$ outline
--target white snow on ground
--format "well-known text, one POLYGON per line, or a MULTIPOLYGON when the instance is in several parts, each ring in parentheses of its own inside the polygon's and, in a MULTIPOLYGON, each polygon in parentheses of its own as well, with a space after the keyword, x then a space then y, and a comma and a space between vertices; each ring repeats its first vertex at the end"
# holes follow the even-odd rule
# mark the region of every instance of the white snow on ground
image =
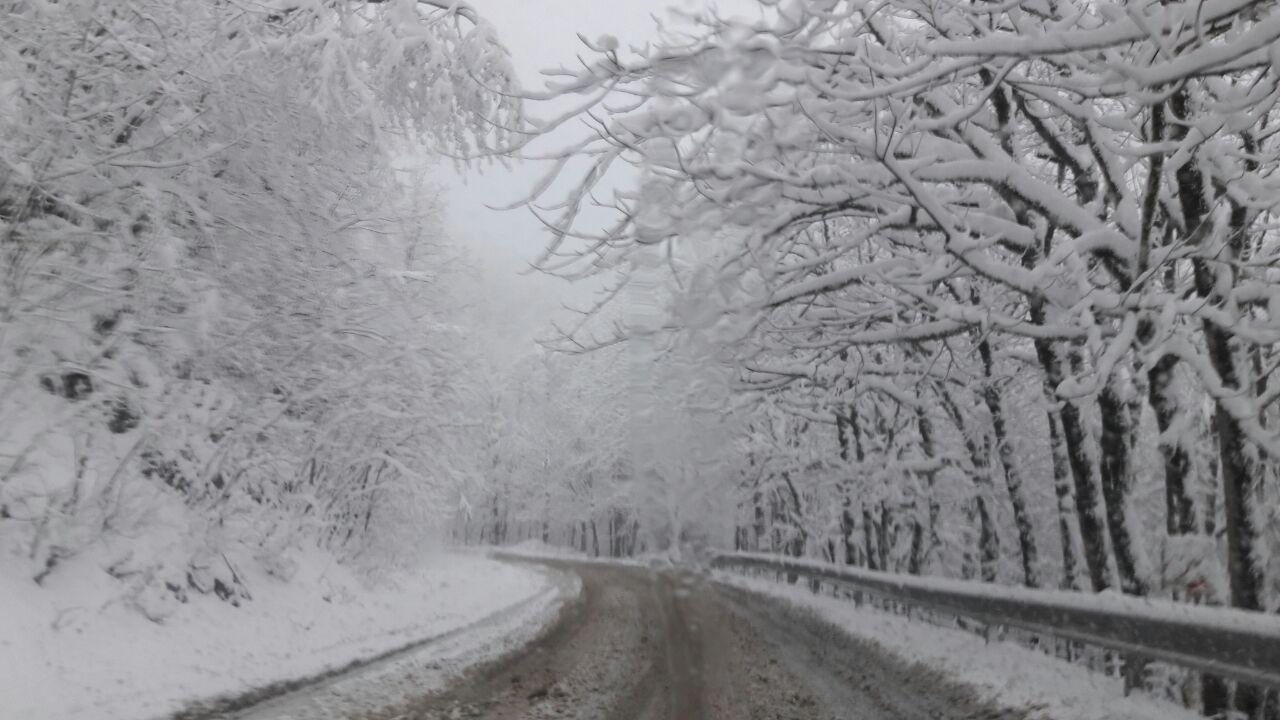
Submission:
POLYGON ((412 572, 400 573, 373 586, 319 554, 301 557, 298 571, 287 584, 261 572, 245 578, 254 598, 237 608, 210 596, 194 595, 159 625, 120 598, 118 583, 100 569, 80 568, 52 574, 41 588, 33 583, 0 582, 0 720, 131 720, 165 716, 196 700, 239 694, 275 682, 311 676, 421 640, 456 630, 503 611, 509 619, 520 607, 542 608, 541 613, 518 615, 521 622, 540 621, 554 593, 548 574, 472 555, 443 554, 430 557, 412 572))
POLYGON ((976 688, 981 694, 1004 707, 1035 710, 1032 717, 1059 720, 1195 720, 1201 717, 1192 710, 1139 693, 1124 697, 1122 681, 1014 644, 992 640, 988 642, 970 632, 927 624, 827 595, 816 595, 803 585, 796 586, 721 572, 716 576, 726 583, 790 601, 794 605, 815 611, 819 616, 858 637, 871 640, 903 658, 932 667, 976 688))
POLYGON ((469 625, 462 627, 407 653, 400 654, 266 702, 231 717, 235 720, 346 720, 366 712, 396 705, 407 699, 440 690, 474 665, 502 657, 531 641, 555 620, 563 603, 581 593, 581 581, 576 575, 543 570, 552 582, 540 593, 469 625))
POLYGON ((639 567, 652 567, 670 564, 670 560, 664 556, 652 554, 621 558, 613 558, 602 555, 596 556, 573 549, 544 543, 538 540, 530 539, 511 545, 495 547, 489 550, 490 554, 500 557, 505 556, 520 558, 557 560, 567 560, 575 562, 612 564, 639 567))
POLYGON ((545 543, 535 539, 529 539, 510 545, 492 547, 488 551, 492 556, 503 557, 556 560, 566 560, 576 562, 618 565, 656 569, 673 567, 684 562, 701 563, 703 560, 690 556, 686 561, 666 551, 649 551, 625 557, 611 557, 602 554, 598 556, 571 548, 545 543))

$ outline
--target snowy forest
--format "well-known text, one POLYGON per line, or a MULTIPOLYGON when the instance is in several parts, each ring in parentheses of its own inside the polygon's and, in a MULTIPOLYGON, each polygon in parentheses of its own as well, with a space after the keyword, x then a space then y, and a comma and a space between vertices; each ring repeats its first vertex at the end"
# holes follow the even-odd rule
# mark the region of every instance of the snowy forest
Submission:
MULTIPOLYGON (((752 0, 746 13, 689 12, 645 37, 581 36, 577 60, 522 83, 484 2, 440 0, 66 0, 0 0, 0 570, 4 582, 46 583, 63 573, 107 573, 129 605, 159 623, 195 594, 251 605, 253 572, 289 579, 303 550, 370 572, 404 563, 424 546, 545 543, 604 558, 742 550, 817 559, 879 571, 1089 593, 1109 592, 1273 613, 1280 610, 1280 4, 1255 0, 1011 0, 752 0), (452 231, 439 183, 455 167, 498 172, 512 164, 536 168, 540 178, 493 210, 536 217, 530 273, 571 280, 587 299, 539 320, 538 342, 515 346, 483 328, 484 283, 452 231)), ((1249 717, 1280 717, 1276 695, 1207 678, 1191 699, 1209 716, 1231 704, 1249 717)))

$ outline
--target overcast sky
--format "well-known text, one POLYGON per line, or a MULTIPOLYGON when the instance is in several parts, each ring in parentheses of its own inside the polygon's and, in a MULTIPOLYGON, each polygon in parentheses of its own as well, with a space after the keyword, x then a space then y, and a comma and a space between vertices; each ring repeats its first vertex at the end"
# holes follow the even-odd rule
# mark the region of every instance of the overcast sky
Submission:
MULTIPOLYGON (((580 304, 590 289, 570 287, 564 280, 520 273, 546 240, 538 222, 525 209, 503 212, 491 211, 485 206, 507 204, 520 198, 540 175, 537 167, 525 165, 508 170, 496 166, 459 176, 443 168, 441 179, 448 187, 447 203, 451 233, 465 244, 485 270, 490 329, 513 335, 506 340, 528 340, 541 318, 564 302, 580 304)), ((577 34, 593 39, 607 33, 618 38, 623 48, 643 43, 655 33, 654 14, 666 18, 666 8, 674 6, 688 10, 713 4, 723 9, 749 11, 755 0, 719 0, 711 4, 702 0, 470 0, 496 26, 526 87, 542 88, 541 70, 575 64, 577 55, 584 50, 577 34)))
MULTIPOLYGON (((654 13, 665 17, 667 7, 676 6, 688 9, 707 4, 700 0, 471 0, 496 27, 502 40, 511 52, 513 62, 527 88, 542 88, 541 70, 577 64, 576 56, 585 50, 578 38, 579 33, 593 39, 607 33, 618 37, 623 46, 643 44, 655 32, 654 13)), ((473 172, 452 181, 449 204, 454 218, 460 224, 466 219, 462 229, 493 251, 485 255, 510 255, 528 259, 543 242, 536 221, 524 210, 501 213, 486 212, 485 204, 497 204, 518 199, 538 177, 538 167, 522 166, 508 172, 501 168, 488 168, 483 173, 473 172)), ((532 108, 536 114, 546 108, 532 108)))

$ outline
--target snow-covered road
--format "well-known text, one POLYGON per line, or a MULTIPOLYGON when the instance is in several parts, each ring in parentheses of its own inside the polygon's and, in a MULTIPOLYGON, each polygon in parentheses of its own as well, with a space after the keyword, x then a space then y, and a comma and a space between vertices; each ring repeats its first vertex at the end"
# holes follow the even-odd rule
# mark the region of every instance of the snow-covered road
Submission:
POLYGON ((597 561, 538 553, 530 556, 503 555, 501 565, 545 578, 542 591, 412 648, 234 714, 213 714, 220 720, 453 720, 459 718, 621 720, 919 720, 1096 720, 1195 717, 1192 712, 1144 695, 1123 697, 1117 681, 1016 645, 984 641, 970 633, 918 623, 795 586, 679 568, 597 561))
POLYGON ((504 661, 476 671, 447 691, 350 717, 362 720, 442 720, 456 718, 555 718, 661 720, 784 718, 798 720, 842 718, 872 720, 888 718, 999 719, 1024 717, 979 700, 973 691, 928 670, 893 657, 874 644, 858 640, 776 599, 707 581, 702 575, 675 570, 551 561, 551 566, 575 572, 582 582, 582 593, 562 613, 552 629, 504 661))

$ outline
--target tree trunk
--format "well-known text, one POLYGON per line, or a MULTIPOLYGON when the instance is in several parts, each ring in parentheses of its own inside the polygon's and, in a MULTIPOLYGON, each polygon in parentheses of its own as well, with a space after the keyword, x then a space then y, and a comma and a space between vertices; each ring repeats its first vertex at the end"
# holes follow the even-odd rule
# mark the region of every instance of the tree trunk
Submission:
POLYGON ((1048 425, 1054 480, 1054 488, 1057 501, 1058 525, 1063 561, 1063 575, 1060 588, 1066 590, 1077 590, 1077 567, 1075 539, 1072 522, 1073 517, 1072 494, 1069 463, 1066 450, 1063 446, 1060 420, 1055 410, 1050 409, 1046 412, 1048 425))
POLYGON ((608 515, 607 533, 608 555, 611 558, 617 558, 617 534, 615 522, 615 512, 611 510, 608 515))
MULTIPOLYGON (((1088 440, 1078 406, 1070 400, 1059 401, 1056 392, 1063 379, 1060 361, 1049 341, 1038 339, 1033 343, 1044 374, 1045 393, 1049 401, 1057 407, 1067 459, 1073 481, 1077 521, 1079 526, 1085 562, 1093 592, 1100 592, 1110 587, 1107 551, 1104 535, 1104 522, 1098 511, 1098 495, 1093 476, 1093 465, 1087 444, 1088 440)), ((1043 309, 1032 305, 1033 322, 1044 324, 1043 309)))
POLYGON ((908 566, 908 573, 912 575, 920 575, 922 570, 924 551, 924 524, 917 518, 912 521, 912 532, 911 545, 908 566))
POLYGON ((994 583, 998 578, 1000 552, 999 547, 999 538, 995 530, 995 523, 988 506, 987 499, 980 495, 975 499, 980 523, 980 539, 979 537, 981 578, 985 582, 994 583))
POLYGON ((767 531, 766 519, 760 490, 757 488, 753 495, 754 525, 754 535, 751 550, 757 552, 761 551, 762 540, 767 531))
MULTIPOLYGON (((841 499, 840 531, 843 548, 843 562, 850 565, 855 564, 856 552, 856 544, 853 537, 855 525, 851 510, 852 501, 845 482, 839 482, 836 487, 841 499)), ((851 442, 850 429, 856 426, 856 420, 854 416, 857 411, 855 407, 850 406, 848 410, 849 418, 839 411, 835 413, 838 446, 840 459, 847 463, 850 458, 850 448, 851 442)))
MULTIPOLYGON (((1055 407, 1060 421, 1061 436, 1074 487, 1077 520, 1091 587, 1094 592, 1101 592, 1110 586, 1103 522, 1098 512, 1097 490, 1093 478, 1093 462, 1087 444, 1088 438, 1079 409, 1071 400, 1060 401, 1056 393, 1063 380, 1061 361, 1052 342, 1038 337, 1032 342, 1041 367, 1045 394, 1052 411, 1055 407)), ((1022 258, 1024 269, 1033 270, 1041 258, 1052 250, 1052 229, 1043 237, 1043 247, 1027 249, 1022 258)), ((1027 296, 1029 317, 1033 325, 1046 325, 1047 317, 1044 301, 1036 296, 1027 296)), ((1092 197, 1096 192, 1096 187, 1090 189, 1086 177, 1076 177, 1076 182, 1083 199, 1092 197)))
POLYGON ((1170 429, 1181 423, 1184 415, 1179 406, 1173 387, 1173 378, 1177 360, 1176 356, 1164 355, 1148 370, 1148 401, 1153 411, 1159 433, 1159 445, 1163 459, 1165 487, 1167 533, 1172 536, 1193 534, 1195 530, 1194 505, 1187 488, 1187 482, 1191 472, 1190 454, 1177 432, 1170 434, 1170 429))
POLYGON ((1149 591, 1138 567, 1136 540, 1132 534, 1135 524, 1130 519, 1129 497, 1133 486, 1133 437, 1132 416, 1124 399, 1125 389, 1120 386, 1121 380, 1114 374, 1105 382, 1098 399, 1102 422, 1100 472, 1109 533, 1121 590, 1126 594, 1144 596, 1149 591))
POLYGON ((792 519, 791 524, 794 529, 793 537, 787 544, 787 552, 793 557, 799 558, 804 556, 807 546, 808 535, 803 523, 803 509, 800 495, 792 480, 789 472, 783 472, 782 476, 790 498, 792 519))
MULTIPOLYGON (((1217 442, 1227 546, 1227 566, 1231 605, 1252 610, 1261 610, 1261 569, 1253 552, 1259 530, 1255 527, 1251 499, 1254 469, 1242 427, 1224 405, 1221 398, 1215 398, 1217 404, 1213 427, 1217 442)), ((1231 305, 1221 292, 1236 285, 1235 262, 1240 258, 1244 243, 1244 223, 1248 215, 1242 208, 1234 207, 1231 216, 1231 234, 1223 248, 1212 247, 1213 232, 1202 233, 1210 219, 1204 181, 1196 158, 1192 156, 1184 161, 1176 173, 1179 199, 1183 212, 1181 229, 1184 242, 1197 245, 1209 257, 1193 259, 1194 284, 1198 295, 1207 303, 1219 308, 1231 305)), ((1229 330, 1206 318, 1201 323, 1209 360, 1227 394, 1234 395, 1244 389, 1231 346, 1229 330)), ((1260 703, 1257 688, 1242 686, 1237 689, 1235 708, 1248 714, 1260 703)), ((1174 118, 1190 118, 1187 93, 1179 91, 1168 100, 1174 118)), ((1181 141, 1188 132, 1186 123, 1173 122, 1169 126, 1169 137, 1181 141)), ((1206 712, 1210 711, 1210 700, 1206 699, 1206 712)))
POLYGON ((1261 593, 1261 570, 1255 554, 1258 535, 1253 508, 1253 470, 1250 466, 1250 452, 1238 421, 1220 408, 1215 415, 1215 423, 1221 461, 1223 507, 1227 542, 1227 565, 1232 606, 1250 610, 1262 610, 1261 593))
MULTIPOLYGON (((1258 474, 1252 445, 1248 444, 1241 424, 1219 400, 1214 426, 1217 438, 1222 481, 1222 494, 1227 544, 1227 564, 1232 606, 1256 611, 1261 609, 1261 570, 1255 552, 1259 536, 1253 511, 1254 481, 1258 474)), ((1196 291, 1209 303, 1220 307, 1228 303, 1221 293, 1223 287, 1235 287, 1234 261, 1240 257, 1244 241, 1244 224, 1247 216, 1242 208, 1232 210, 1230 236, 1225 247, 1214 253, 1214 261, 1198 259, 1193 263, 1196 291), (1227 275, 1224 282, 1219 273, 1227 275)), ((1233 396, 1244 390, 1241 373, 1232 349, 1229 330, 1206 318, 1202 323, 1209 359, 1227 394, 1233 396)), ((1188 184, 1199 185, 1199 172, 1189 172, 1188 184)), ((1193 187, 1182 191, 1186 195, 1193 187)), ((1180 172, 1180 186, 1184 180, 1180 172)))
POLYGON ((862 512, 863 518, 863 529, 865 552, 867 560, 867 567, 871 570, 883 570, 886 569, 879 564, 879 554, 876 549, 876 539, 877 533, 871 511, 864 507, 862 512))
MULTIPOLYGON (((856 520, 852 512, 852 499, 847 488, 842 490, 842 521, 845 549, 845 564, 864 564, 869 568, 871 561, 869 534, 866 538, 865 560, 859 561, 859 550, 854 535, 856 531, 856 520)), ((843 436, 842 457, 847 458, 850 441, 854 453, 853 457, 860 468, 865 461, 865 451, 862 441, 857 406, 849 405, 847 422, 848 434, 843 436)), ((864 521, 869 516, 864 509, 862 513, 864 521)))
POLYGON ((891 513, 886 502, 881 501, 880 506, 880 521, 878 527, 877 545, 879 556, 878 562, 882 570, 889 570, 889 551, 892 544, 890 539, 892 519, 891 513))
POLYGON ((1005 472, 1006 483, 1018 535, 1023 574, 1024 585, 1031 588, 1040 587, 1038 575, 1038 552, 1022 479, 1014 457, 1014 449, 1010 441, 998 389, 994 383, 992 354, 989 343, 984 337, 978 347, 984 368, 985 379, 982 395, 991 417, 999 457, 1005 472))
MULTIPOLYGON (((1222 486, 1222 496, 1227 544, 1227 564, 1232 606, 1252 610, 1261 610, 1261 571, 1254 551, 1259 535, 1253 511, 1253 487, 1255 472, 1252 447, 1247 444, 1240 423, 1220 404, 1215 414, 1214 429, 1217 437, 1222 486)), ((1228 392, 1241 388, 1227 333, 1206 321, 1203 325, 1211 360, 1228 392)))
POLYGON ((840 525, 843 544, 844 564, 855 565, 859 564, 858 549, 854 537, 855 529, 855 520, 851 510, 852 502, 846 489, 841 488, 842 500, 842 505, 840 525))
MULTIPOLYGON (((929 470, 924 473, 926 487, 925 496, 927 507, 926 524, 922 524, 917 507, 914 513, 911 563, 914 570, 908 569, 913 574, 920 574, 933 550, 939 543, 937 539, 937 527, 941 512, 941 507, 935 492, 936 471, 929 470)), ((917 398, 922 404, 915 410, 923 460, 933 461, 937 456, 932 423, 924 408, 921 396, 917 393, 917 398)))
POLYGON ((992 486, 989 458, 989 442, 976 439, 967 427, 958 405, 946 389, 939 389, 939 395, 944 408, 963 439, 972 465, 973 479, 975 490, 974 503, 979 524, 979 550, 980 577, 986 582, 993 582, 997 579, 1000 554, 1000 540, 992 510, 991 492, 992 486))

